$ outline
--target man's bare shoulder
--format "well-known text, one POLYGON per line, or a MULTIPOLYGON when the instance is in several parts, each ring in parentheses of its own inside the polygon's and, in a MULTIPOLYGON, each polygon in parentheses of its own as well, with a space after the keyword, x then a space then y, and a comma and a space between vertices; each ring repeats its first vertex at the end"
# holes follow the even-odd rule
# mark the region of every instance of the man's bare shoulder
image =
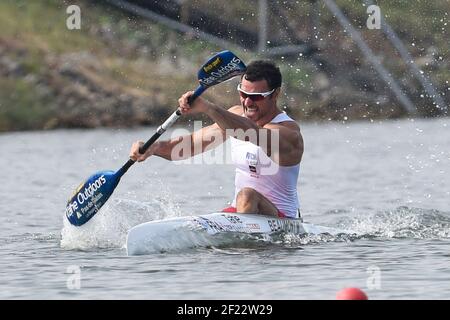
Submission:
POLYGON ((263 126, 266 128, 270 129, 274 129, 279 128, 277 129, 285 128, 298 132, 300 132, 300 128, 296 121, 285 121, 278 123, 269 123, 263 126))

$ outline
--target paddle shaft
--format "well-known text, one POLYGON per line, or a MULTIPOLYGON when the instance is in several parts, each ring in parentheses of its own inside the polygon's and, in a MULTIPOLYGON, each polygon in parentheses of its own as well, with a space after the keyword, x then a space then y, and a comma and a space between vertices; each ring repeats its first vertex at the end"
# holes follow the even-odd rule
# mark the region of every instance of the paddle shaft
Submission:
MULTIPOLYGON (((159 126, 157 130, 153 136, 149 139, 147 141, 144 145, 139 148, 139 153, 144 154, 151 145, 169 128, 176 122, 181 115, 181 111, 178 109, 160 126, 159 126)), ((118 177, 122 177, 127 171, 135 162, 134 160, 130 159, 118 170, 118 177)), ((191 104, 206 88, 199 86, 195 91, 193 95, 189 97, 188 103, 191 104)))

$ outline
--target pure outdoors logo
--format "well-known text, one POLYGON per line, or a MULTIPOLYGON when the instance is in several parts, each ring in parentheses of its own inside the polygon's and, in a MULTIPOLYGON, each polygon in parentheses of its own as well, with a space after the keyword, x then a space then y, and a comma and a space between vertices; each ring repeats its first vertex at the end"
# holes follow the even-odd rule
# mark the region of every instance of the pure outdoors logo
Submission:
POLYGON ((104 175, 102 175, 91 184, 90 182, 88 186, 84 188, 83 192, 79 192, 81 188, 77 190, 76 195, 76 199, 72 198, 66 207, 66 215, 71 216, 75 212, 77 212, 77 217, 80 218, 82 213, 84 213, 90 209, 104 194, 99 193, 94 197, 92 197, 99 188, 106 183, 106 179, 104 175), (81 214, 79 211, 79 205, 83 205, 84 202, 89 200, 91 197, 92 199, 85 207, 81 208, 81 214))
MULTIPOLYGON (((201 84, 205 86, 209 86, 219 80, 222 80, 225 75, 233 76, 235 71, 239 72, 242 70, 238 65, 242 62, 238 57, 233 57, 233 59, 226 65, 219 68, 218 70, 211 72, 209 76, 198 80, 201 84)), ((208 65, 202 69, 207 73, 221 63, 221 59, 219 57, 208 65)))

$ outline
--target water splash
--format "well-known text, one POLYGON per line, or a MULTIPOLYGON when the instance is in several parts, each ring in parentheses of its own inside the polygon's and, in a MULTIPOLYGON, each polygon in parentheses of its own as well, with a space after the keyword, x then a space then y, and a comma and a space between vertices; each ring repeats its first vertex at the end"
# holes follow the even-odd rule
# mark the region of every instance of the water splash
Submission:
POLYGON ((67 219, 63 216, 63 228, 61 231, 61 247, 65 249, 89 250, 97 248, 105 249, 108 248, 124 248, 127 234, 129 229, 138 224, 149 221, 156 220, 179 215, 179 210, 176 205, 165 197, 158 197, 150 202, 141 202, 132 200, 120 199, 114 199, 104 205, 101 210, 87 223, 80 227, 76 227, 70 224, 67 219))
POLYGON ((400 238, 419 239, 446 239, 450 238, 450 213, 431 209, 409 208, 411 207, 402 206, 392 210, 387 210, 370 215, 361 216, 359 217, 342 219, 339 224, 341 228, 348 228, 354 230, 358 233, 370 237, 400 238))
POLYGON ((298 248, 307 245, 317 244, 331 242, 350 242, 360 238, 362 236, 354 232, 347 234, 332 235, 330 234, 315 234, 298 235, 287 233, 281 234, 278 239, 274 239, 274 241, 286 247, 291 248, 298 248))
MULTIPOLYGON (((332 235, 328 234, 313 234, 301 235, 286 233, 274 234, 263 239, 253 238, 247 238, 244 243, 251 248, 258 248, 257 241, 264 240, 265 244, 270 246, 274 245, 286 248, 300 248, 303 246, 331 242, 351 242, 363 238, 422 239, 450 239, 450 213, 431 209, 409 208, 411 207, 402 206, 391 210, 386 210, 379 212, 362 216, 341 218, 337 223, 331 223, 334 227, 345 230, 352 230, 347 234, 332 235)), ((220 248, 235 248, 235 243, 220 248)))
MULTIPOLYGON (((391 210, 387 210, 362 216, 341 218, 337 223, 331 223, 335 227, 344 230, 352 230, 347 234, 332 235, 328 234, 313 234, 301 235, 286 233, 274 234, 265 239, 266 244, 277 245, 286 248, 300 248, 306 245, 317 244, 331 242, 351 242, 363 238, 370 238, 417 239, 450 239, 450 213, 431 209, 409 208, 411 207, 402 206, 391 210)), ((258 239, 247 239, 246 245, 254 246, 258 239), (249 242, 254 241, 253 245, 249 242)), ((348 211, 342 211, 342 213, 348 213, 348 211)))

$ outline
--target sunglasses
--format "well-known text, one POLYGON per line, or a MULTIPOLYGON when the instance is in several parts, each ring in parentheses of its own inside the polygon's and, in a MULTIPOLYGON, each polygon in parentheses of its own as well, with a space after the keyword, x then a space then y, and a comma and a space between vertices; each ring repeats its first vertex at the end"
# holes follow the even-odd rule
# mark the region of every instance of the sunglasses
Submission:
POLYGON ((239 83, 237 87, 238 92, 239 90, 240 96, 244 99, 249 98, 253 101, 260 101, 271 95, 275 90, 275 88, 270 91, 266 92, 259 93, 251 92, 247 92, 242 89, 241 88, 241 83, 239 83))

